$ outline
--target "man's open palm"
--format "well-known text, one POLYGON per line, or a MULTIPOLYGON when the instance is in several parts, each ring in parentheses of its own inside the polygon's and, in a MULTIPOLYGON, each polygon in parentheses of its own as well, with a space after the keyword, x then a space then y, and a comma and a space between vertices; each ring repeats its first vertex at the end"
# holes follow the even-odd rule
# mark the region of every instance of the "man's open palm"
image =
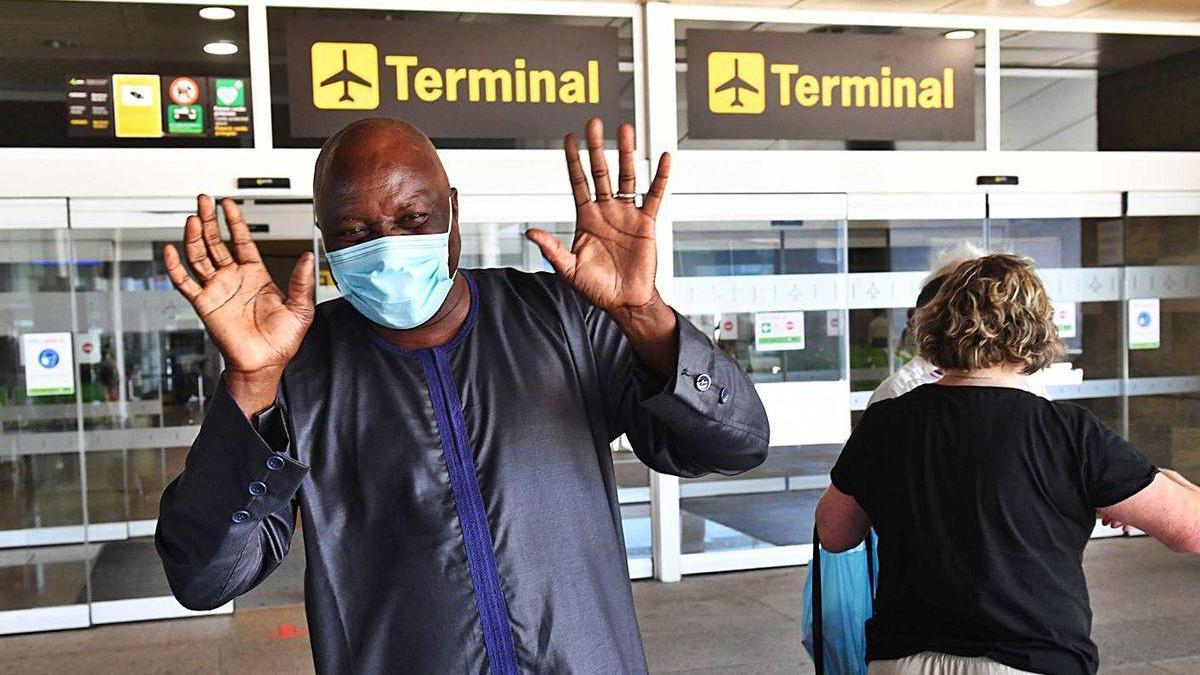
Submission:
POLYGON ((233 255, 223 241, 213 201, 208 195, 197 197, 197 215, 188 216, 184 231, 184 245, 188 261, 197 278, 190 277, 181 262, 179 252, 170 243, 164 247, 164 259, 168 274, 176 287, 193 306, 226 360, 227 370, 245 373, 282 369, 296 353, 314 315, 314 273, 311 253, 303 253, 292 272, 287 295, 273 282, 236 204, 228 198, 221 203, 230 232, 233 255))
POLYGON ((587 142, 595 191, 594 200, 581 164, 575 134, 568 134, 564 140, 567 167, 577 211, 575 235, 570 251, 546 230, 530 229, 526 236, 537 245, 555 270, 588 301, 605 311, 643 307, 655 297, 656 248, 655 243, 655 218, 665 189, 670 167, 670 156, 664 153, 659 161, 657 171, 641 207, 635 205, 634 129, 626 123, 618 129, 619 173, 617 194, 612 191, 607 164, 603 152, 603 124, 594 117, 587 124, 587 142))

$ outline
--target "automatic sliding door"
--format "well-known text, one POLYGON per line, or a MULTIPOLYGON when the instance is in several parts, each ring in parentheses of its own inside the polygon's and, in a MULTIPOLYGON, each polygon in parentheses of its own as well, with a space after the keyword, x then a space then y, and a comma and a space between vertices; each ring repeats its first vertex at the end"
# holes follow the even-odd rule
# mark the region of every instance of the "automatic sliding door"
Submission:
POLYGON ((986 210, 983 194, 943 195, 921 194, 853 194, 848 196, 848 272, 848 286, 851 404, 856 420, 866 406, 872 391, 893 372, 916 355, 908 331, 909 318, 922 282, 943 257, 969 247, 983 248, 985 241, 984 217, 986 210))
POLYGON ((84 481, 77 414, 80 386, 74 368, 72 287, 76 275, 63 207, 60 229, 5 229, 0 221, 0 486, 0 617, 0 634, 80 627, 88 625, 88 562, 91 551, 85 542, 84 481))
POLYGON ((1065 359, 1037 376, 1056 400, 1071 400, 1087 408, 1118 433, 1126 434, 1124 400, 1122 396, 1123 359, 1122 260, 1120 250, 1123 228, 1121 195, 1117 193, 1076 194, 1002 194, 989 194, 989 242, 992 249, 1020 254, 1032 258, 1055 305, 1059 334, 1068 348, 1065 359))
MULTIPOLYGON (((77 334, 81 349, 77 366, 81 385, 82 446, 86 458, 88 533, 92 553, 89 566, 91 622, 96 624, 193 615, 172 597, 152 539, 161 495, 166 485, 180 472, 220 375, 220 357, 190 305, 176 292, 166 274, 161 252, 164 242, 180 245, 187 202, 181 199, 176 213, 127 210, 128 204, 91 200, 73 206, 72 239, 80 272, 76 286, 77 334)), ((230 605, 216 612, 231 612, 230 605)))
POLYGON ((774 195, 717 199, 695 196, 675 200, 673 234, 674 279, 668 301, 745 369, 766 406, 771 426, 771 451, 765 464, 738 477, 714 476, 680 481, 682 574, 803 563, 809 558, 815 503, 829 482, 828 473, 849 431, 844 275, 846 262, 845 200, 843 195, 774 195))
POLYGON ((1193 481, 1200 480, 1200 342, 1197 338, 1200 333, 1200 194, 1130 194, 1123 238, 1126 273, 1128 348, 1128 438, 1157 465, 1176 469, 1193 481))

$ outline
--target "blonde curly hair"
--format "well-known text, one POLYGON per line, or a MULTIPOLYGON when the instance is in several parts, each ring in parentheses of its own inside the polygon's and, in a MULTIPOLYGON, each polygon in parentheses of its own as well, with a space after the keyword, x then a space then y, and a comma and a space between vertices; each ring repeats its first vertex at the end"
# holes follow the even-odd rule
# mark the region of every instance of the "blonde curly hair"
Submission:
POLYGON ((942 369, 975 370, 1008 364, 1020 365, 1023 373, 1031 374, 1049 366, 1064 355, 1065 349, 1058 337, 1053 318, 1053 306, 1029 259, 1011 254, 993 254, 962 262, 947 275, 940 289, 930 302, 916 311, 913 316, 914 340, 920 355, 942 369))

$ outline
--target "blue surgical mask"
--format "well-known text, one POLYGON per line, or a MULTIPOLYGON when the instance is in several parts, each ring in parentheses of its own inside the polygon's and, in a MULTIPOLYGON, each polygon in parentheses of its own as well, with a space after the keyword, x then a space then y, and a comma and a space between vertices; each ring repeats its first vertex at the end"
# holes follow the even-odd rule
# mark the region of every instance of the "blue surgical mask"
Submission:
MULTIPOLYGON (((447 232, 439 234, 385 236, 326 254, 330 269, 341 293, 360 313, 373 322, 394 329, 411 329, 428 321, 439 309, 454 284, 448 265, 450 232, 448 226, 447 232)), ((450 210, 450 227, 454 222, 452 200, 450 210)))

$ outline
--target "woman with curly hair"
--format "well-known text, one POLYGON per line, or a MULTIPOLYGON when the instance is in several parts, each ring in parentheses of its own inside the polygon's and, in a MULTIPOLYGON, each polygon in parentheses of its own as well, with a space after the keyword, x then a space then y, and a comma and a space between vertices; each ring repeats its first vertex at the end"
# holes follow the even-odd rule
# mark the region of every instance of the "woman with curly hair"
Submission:
POLYGON ((920 354, 944 372, 942 379, 869 407, 856 427, 831 473, 832 483, 817 506, 817 526, 823 547, 836 552, 856 546, 872 525, 879 536, 879 578, 874 617, 866 624, 870 675, 982 675, 1024 673, 1091 675, 1098 670, 1098 652, 1090 637, 1091 613, 1081 561, 1097 516, 1138 527, 1176 551, 1200 553, 1200 490, 1173 472, 1156 470, 1146 458, 1085 409, 1067 402, 1051 402, 1028 392, 1026 378, 1060 358, 1063 352, 1052 318, 1052 305, 1028 258, 998 253, 963 262, 948 275, 935 297, 913 315, 914 339, 920 354))

